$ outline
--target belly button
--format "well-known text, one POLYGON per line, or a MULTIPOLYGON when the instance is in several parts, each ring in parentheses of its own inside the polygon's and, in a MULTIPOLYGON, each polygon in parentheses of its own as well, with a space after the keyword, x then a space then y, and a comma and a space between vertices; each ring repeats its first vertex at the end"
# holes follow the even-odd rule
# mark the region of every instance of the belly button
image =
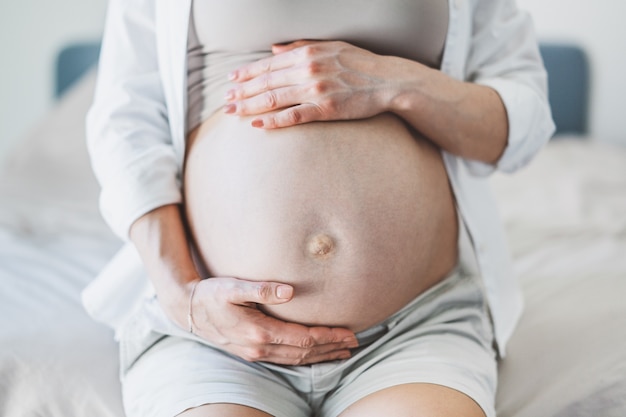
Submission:
POLYGON ((320 233, 309 238, 307 246, 307 250, 308 254, 315 258, 320 258, 322 259, 331 256, 335 248, 335 244, 332 238, 324 233, 320 233))

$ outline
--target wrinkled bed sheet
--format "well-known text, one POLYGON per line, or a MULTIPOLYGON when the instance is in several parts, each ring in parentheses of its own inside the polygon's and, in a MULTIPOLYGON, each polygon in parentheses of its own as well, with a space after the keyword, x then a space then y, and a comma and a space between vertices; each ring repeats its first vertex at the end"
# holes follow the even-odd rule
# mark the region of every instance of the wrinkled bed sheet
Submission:
POLYGON ((17 235, 0 228, 0 282, 2 286, 0 300, 0 415, 9 417, 34 416, 104 416, 122 416, 120 395, 117 380, 118 365, 112 331, 94 322, 85 313, 80 302, 80 291, 108 258, 110 251, 92 238, 69 236, 55 238, 17 235))
POLYGON ((526 302, 525 313, 511 342, 507 358, 501 363, 498 402, 499 417, 529 417, 542 416, 575 417, 592 416, 615 417, 626 416, 626 148, 619 148, 587 140, 556 139, 526 169, 512 177, 496 175, 492 182, 509 238, 516 272, 523 286, 526 302))
POLYGON ((117 349, 111 330, 91 320, 80 305, 80 292, 90 282, 119 246, 120 242, 108 231, 98 212, 97 203, 98 188, 90 169, 84 142, 84 117, 92 95, 94 74, 90 74, 31 132, 11 151, 0 170, 0 415, 4 417, 107 417, 122 416, 121 400, 119 391, 117 349))

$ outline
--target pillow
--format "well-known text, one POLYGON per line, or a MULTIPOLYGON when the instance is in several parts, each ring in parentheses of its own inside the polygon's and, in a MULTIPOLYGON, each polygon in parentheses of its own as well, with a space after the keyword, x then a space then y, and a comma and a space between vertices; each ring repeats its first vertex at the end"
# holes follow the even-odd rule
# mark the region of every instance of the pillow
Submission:
POLYGON ((613 232, 626 229, 626 218, 623 214, 626 209, 626 146, 612 145, 596 141, 565 137, 550 142, 527 167, 512 175, 497 173, 491 178, 492 187, 499 200, 499 208, 507 229, 520 233, 522 229, 541 230, 547 232, 567 232, 573 229, 580 230, 594 230, 598 232, 613 232))
POLYGON ((55 106, 40 123, 10 150, 0 170, 0 199, 3 203, 0 207, 0 226, 12 229, 15 233, 45 235, 76 231, 100 235, 108 238, 112 236, 100 215, 98 209, 99 188, 91 169, 85 142, 85 116, 93 97, 96 71, 92 71, 79 81, 55 106))

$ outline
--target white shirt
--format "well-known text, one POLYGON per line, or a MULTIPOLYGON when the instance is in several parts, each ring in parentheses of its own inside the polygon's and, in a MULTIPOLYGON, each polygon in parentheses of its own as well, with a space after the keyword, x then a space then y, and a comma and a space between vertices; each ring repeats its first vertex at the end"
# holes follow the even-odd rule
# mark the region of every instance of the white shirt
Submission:
MULTIPOLYGON (((100 204, 104 218, 116 233, 126 241, 131 224, 148 211, 163 205, 181 202, 181 169, 185 152, 186 78, 186 49, 191 0, 110 0, 107 15, 94 102, 87 119, 87 141, 95 173, 102 187, 100 204)), ((509 129, 508 146, 495 166, 468 160, 443 152, 445 164, 461 215, 467 227, 477 253, 477 261, 484 283, 494 323, 496 338, 502 354, 522 310, 522 297, 512 270, 505 236, 486 177, 495 169, 512 172, 525 165, 552 136, 554 128, 547 98, 546 74, 541 61, 532 23, 528 15, 517 8, 514 0, 449 0, 449 24, 441 70, 451 77, 490 86, 498 92, 507 110, 509 129)), ((94 317, 117 327, 129 315, 149 285, 134 249, 127 245, 84 293, 84 304, 94 317)))

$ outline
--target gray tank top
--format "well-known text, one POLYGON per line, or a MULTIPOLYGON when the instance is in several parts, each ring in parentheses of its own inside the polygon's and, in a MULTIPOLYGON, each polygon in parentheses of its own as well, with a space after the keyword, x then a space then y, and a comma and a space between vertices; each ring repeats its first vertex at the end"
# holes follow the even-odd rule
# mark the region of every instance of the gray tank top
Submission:
POLYGON ((227 74, 242 65, 270 55, 271 44, 303 39, 342 40, 380 54, 399 56, 414 60, 434 68, 440 67, 447 32, 449 13, 447 0, 199 0, 193 0, 189 28, 188 51, 188 101, 187 130, 190 131, 224 105, 224 96, 231 86, 227 79, 227 74))

